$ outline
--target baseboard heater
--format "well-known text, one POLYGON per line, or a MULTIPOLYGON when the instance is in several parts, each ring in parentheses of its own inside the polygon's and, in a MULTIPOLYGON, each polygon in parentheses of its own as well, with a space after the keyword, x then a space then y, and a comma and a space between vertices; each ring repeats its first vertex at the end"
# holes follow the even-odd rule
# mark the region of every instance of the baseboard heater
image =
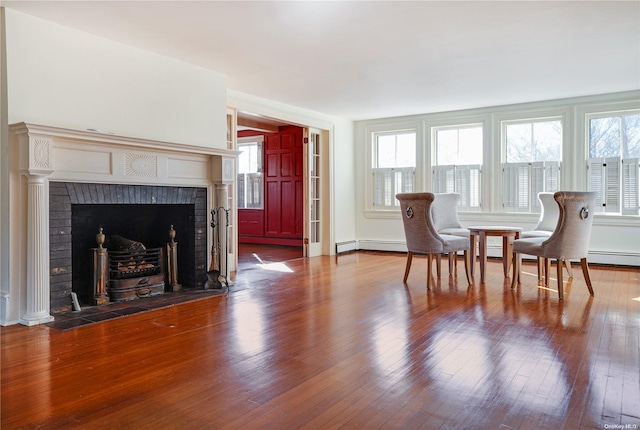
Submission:
POLYGON ((338 254, 355 251, 358 249, 356 240, 351 240, 353 241, 348 241, 344 242, 336 243, 336 254, 338 254))

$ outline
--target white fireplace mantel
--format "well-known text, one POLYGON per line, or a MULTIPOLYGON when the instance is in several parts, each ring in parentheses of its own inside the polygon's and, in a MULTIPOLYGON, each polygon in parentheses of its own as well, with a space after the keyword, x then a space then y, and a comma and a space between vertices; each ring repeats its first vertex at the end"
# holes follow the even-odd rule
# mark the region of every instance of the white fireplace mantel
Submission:
POLYGON ((226 200, 217 204, 216 199, 226 198, 227 186, 234 181, 237 152, 221 148, 188 145, 121 136, 93 131, 68 129, 24 123, 10 125, 9 154, 10 175, 9 186, 9 268, 8 285, 0 285, 0 325, 18 324, 33 325, 49 322, 54 318, 50 315, 49 218, 49 199, 48 186, 50 181, 202 187, 207 187, 209 211, 214 207, 227 206, 226 200))

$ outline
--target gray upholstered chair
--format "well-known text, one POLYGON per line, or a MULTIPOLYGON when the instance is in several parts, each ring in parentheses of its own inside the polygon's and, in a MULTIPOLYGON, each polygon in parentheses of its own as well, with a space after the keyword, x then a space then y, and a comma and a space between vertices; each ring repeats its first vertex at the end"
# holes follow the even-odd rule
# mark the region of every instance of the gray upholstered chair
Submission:
MULTIPOLYGON (((458 204, 462 196, 457 193, 435 193, 432 205, 432 214, 434 227, 439 234, 444 234, 469 238, 470 234, 467 228, 462 227, 458 214, 458 204)), ((449 274, 453 274, 453 267, 458 260, 454 260, 455 254, 450 252, 449 257, 449 274)), ((440 256, 437 256, 437 264, 438 276, 440 276, 440 256)), ((473 271, 473 265, 475 253, 471 253, 471 271, 473 271)))
MULTIPOLYGON (((538 237, 547 238, 551 236, 557 225, 560 213, 559 207, 554 198, 554 193, 550 192, 540 192, 537 197, 541 205, 541 213, 537 224, 533 229, 533 230, 521 232, 520 237, 521 239, 528 238, 534 238, 538 237)), ((565 259, 564 261, 569 278, 573 277, 570 261, 565 259)), ((538 257, 538 280, 542 280, 542 260, 538 257)))
POLYGON ((471 285, 469 269, 469 238, 438 233, 435 228, 432 213, 432 206, 434 199, 434 193, 403 193, 395 195, 400 203, 408 253, 406 267, 403 282, 407 281, 411 265, 413 254, 422 254, 427 255, 427 289, 431 287, 432 267, 433 257, 446 253, 451 253, 464 250, 465 269, 467 281, 471 285))
POLYGON ((558 289, 559 299, 563 300, 564 296, 562 273, 562 260, 580 259, 585 281, 591 295, 594 294, 588 270, 587 258, 595 205, 596 193, 592 192, 570 192, 555 192, 554 197, 559 209, 559 217, 556 228, 549 237, 539 237, 520 239, 513 241, 513 263, 512 290, 521 280, 521 254, 543 258, 545 271, 544 285, 549 286, 549 259, 556 259, 558 289))

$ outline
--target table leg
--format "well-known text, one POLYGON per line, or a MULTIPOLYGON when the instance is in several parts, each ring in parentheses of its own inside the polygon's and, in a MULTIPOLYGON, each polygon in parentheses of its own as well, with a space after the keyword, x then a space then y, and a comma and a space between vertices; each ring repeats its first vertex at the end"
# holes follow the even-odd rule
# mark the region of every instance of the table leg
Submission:
POLYGON ((487 259, 486 250, 486 233, 481 230, 480 235, 479 243, 480 251, 480 265, 481 283, 485 283, 485 271, 487 259))
POLYGON ((502 239, 503 239, 502 249, 503 253, 502 260, 503 258, 503 270, 504 276, 505 278, 509 276, 508 274, 509 268, 509 260, 508 256, 510 255, 510 236, 506 235, 503 235, 502 239))
POLYGON ((474 275, 474 270, 476 258, 476 236, 472 234, 470 234, 470 276, 473 277, 474 275))

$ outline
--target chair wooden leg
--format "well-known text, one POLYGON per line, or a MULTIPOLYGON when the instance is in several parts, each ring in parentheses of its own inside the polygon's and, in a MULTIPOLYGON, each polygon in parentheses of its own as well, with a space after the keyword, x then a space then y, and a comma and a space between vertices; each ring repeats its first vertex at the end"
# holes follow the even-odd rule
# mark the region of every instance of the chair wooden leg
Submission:
POLYGON ((588 266, 586 258, 582 258, 581 260, 581 264, 583 272, 584 278, 591 296, 594 296, 594 293, 588 269, 588 266))
POLYGON ((562 276, 563 268, 563 260, 559 258, 556 262, 558 288, 559 300, 563 300, 564 296, 563 285, 563 274, 562 276))
POLYGON ((407 254, 407 258, 405 272, 403 280, 404 283, 406 283, 409 273, 411 266, 413 254, 413 252, 409 251, 407 254))
POLYGON ((512 290, 516 288, 517 284, 520 282, 521 262, 521 255, 518 253, 513 252, 513 257, 513 264, 512 262, 513 270, 511 288, 512 290))
POLYGON ((453 273, 454 260, 455 262, 457 259, 457 253, 455 252, 452 252, 448 253, 449 275, 452 275, 453 273))
POLYGON ((541 281, 542 279, 542 272, 543 274, 542 265, 542 259, 539 257, 537 257, 537 271, 538 281, 541 281))
POLYGON ((429 290, 431 286, 432 270, 432 265, 433 255, 428 253, 427 258, 427 290, 429 290))
POLYGON ((470 285, 472 284, 471 280, 470 267, 470 252, 466 250, 465 250, 463 255, 465 267, 465 272, 468 284, 470 285))
POLYGON ((567 271, 567 273, 569 278, 573 278, 572 270, 571 265, 571 264, 570 260, 567 259, 565 260, 564 261, 567 271))
POLYGON ((543 286, 548 287, 549 287, 550 273, 550 268, 551 260, 548 258, 543 258, 544 272, 544 281, 543 286))
POLYGON ((439 253, 437 254, 436 255, 436 262, 437 266, 436 268, 437 274, 437 278, 440 279, 441 277, 441 254, 439 253))

